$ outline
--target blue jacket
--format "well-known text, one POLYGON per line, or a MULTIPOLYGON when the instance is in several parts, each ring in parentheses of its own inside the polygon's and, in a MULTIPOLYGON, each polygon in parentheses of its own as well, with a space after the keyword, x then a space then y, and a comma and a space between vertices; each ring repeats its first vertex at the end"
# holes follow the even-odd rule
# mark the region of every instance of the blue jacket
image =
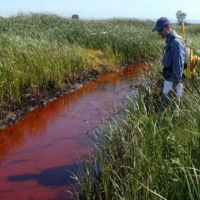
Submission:
POLYGON ((166 80, 171 81, 175 84, 181 83, 183 71, 184 70, 184 66, 187 62, 187 52, 185 44, 183 40, 177 35, 175 31, 172 31, 166 40, 166 45, 163 56, 162 62, 164 66, 163 71, 163 75, 166 80))

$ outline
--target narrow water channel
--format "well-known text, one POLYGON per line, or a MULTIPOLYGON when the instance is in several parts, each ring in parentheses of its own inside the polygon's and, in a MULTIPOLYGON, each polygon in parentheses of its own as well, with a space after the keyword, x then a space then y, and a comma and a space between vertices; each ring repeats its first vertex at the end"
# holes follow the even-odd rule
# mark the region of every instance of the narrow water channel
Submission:
POLYGON ((113 115, 113 113, 123 102, 127 95, 134 95, 134 85, 137 84, 137 80, 139 73, 144 67, 142 64, 129 66, 126 70, 101 76, 94 81, 89 82, 82 87, 71 93, 64 96, 53 102, 48 103, 45 107, 39 108, 27 114, 22 120, 0 132, 0 200, 56 200, 65 199, 69 194, 67 191, 71 189, 74 183, 71 178, 71 174, 80 163, 80 158, 88 153, 89 149, 88 143, 88 139, 93 130, 99 126, 103 121, 113 115))

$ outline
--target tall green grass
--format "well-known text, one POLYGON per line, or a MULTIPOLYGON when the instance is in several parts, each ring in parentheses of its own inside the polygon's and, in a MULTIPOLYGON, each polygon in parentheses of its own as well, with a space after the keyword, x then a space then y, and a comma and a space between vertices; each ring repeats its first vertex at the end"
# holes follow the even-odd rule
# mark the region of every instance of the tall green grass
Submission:
MULTIPOLYGON (((151 32, 153 25, 153 21, 143 21, 132 19, 91 20, 73 20, 54 15, 38 14, 33 14, 25 15, 22 14, 7 18, 0 18, 0 43, 1 47, 0 52, 0 106, 2 110, 5 105, 10 105, 21 102, 24 96, 29 95, 35 95, 46 92, 51 87, 63 89, 77 81, 86 79, 90 76, 90 72, 97 70, 99 72, 110 70, 114 70, 122 65, 136 61, 143 60, 152 62, 159 57, 163 45, 162 41, 151 32)), ((195 31, 197 27, 195 25, 192 36, 195 40, 195 44, 199 44, 199 36, 195 31)))
MULTIPOLYGON (((47 40, 39 40, 28 37, 22 39, 20 36, 6 35, 2 34, 0 40, 1 49, 0 50, 0 92, 1 96, 0 103, 4 103, 7 104, 9 102, 20 101, 23 94, 37 95, 42 92, 44 92, 50 87, 56 87, 60 88, 69 86, 71 83, 87 78, 87 74, 93 69, 97 69, 98 62, 97 64, 92 58, 92 54, 96 55, 95 59, 100 59, 98 56, 101 56, 101 60, 98 64, 105 65, 109 68, 115 64, 117 65, 117 59, 113 60, 112 56, 112 52, 98 53, 98 51, 89 51, 79 46, 71 44, 66 44, 60 45, 55 42, 50 42, 47 40)), ((98 72, 102 72, 100 68, 98 72)))
POLYGON ((200 95, 200 86, 199 77, 186 83, 185 93, 180 102, 176 97, 163 102, 159 99, 155 98, 155 83, 159 74, 154 75, 147 78, 145 87, 139 87, 136 97, 129 97, 126 106, 119 116, 97 133, 92 143, 95 152, 88 158, 76 177, 80 185, 80 192, 76 199, 101 199, 105 200, 116 199, 130 200, 135 199, 153 199, 151 200, 160 199, 188 199, 193 200, 200 199, 200 164, 199 160, 200 156, 200 95))
POLYGON ((154 60, 158 55, 160 47, 160 40, 157 40, 151 32, 152 22, 148 21, 141 21, 128 19, 98 20, 73 20, 64 18, 54 15, 36 14, 24 15, 20 15, 7 18, 0 18, 0 103, 1 111, 6 105, 16 103, 21 103, 23 97, 30 94, 32 96, 44 93, 51 87, 58 88, 64 88, 81 79, 86 79, 92 71, 96 70, 100 72, 108 70, 114 70, 121 65, 140 60, 154 60))
POLYGON ((70 43, 77 44, 86 48, 92 49, 96 49, 105 50, 108 46, 112 47, 114 53, 121 53, 125 55, 124 59, 127 60, 138 59, 136 58, 143 57, 151 52, 148 52, 150 48, 152 54, 155 54, 155 45, 150 41, 152 40, 157 43, 151 32, 153 22, 149 21, 143 21, 131 19, 94 20, 72 20, 67 18, 63 18, 55 15, 33 14, 28 15, 21 15, 4 19, 0 19, 0 33, 11 33, 23 37, 28 36, 32 38, 39 39, 44 39, 50 41, 62 43, 70 43))

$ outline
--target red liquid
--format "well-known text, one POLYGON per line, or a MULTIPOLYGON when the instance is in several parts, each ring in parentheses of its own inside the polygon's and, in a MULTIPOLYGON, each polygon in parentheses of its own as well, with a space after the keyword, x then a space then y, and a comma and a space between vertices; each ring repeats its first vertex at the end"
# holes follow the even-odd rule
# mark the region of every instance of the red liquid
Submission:
POLYGON ((75 183, 71 178, 71 172, 76 172, 76 167, 80 164, 80 158, 87 154, 89 150, 88 140, 94 129, 99 127, 102 122, 110 117, 113 113, 120 105, 128 94, 134 94, 132 86, 137 82, 135 78, 142 69, 144 69, 144 65, 131 66, 124 71, 105 75, 92 82, 88 83, 81 88, 54 101, 49 103, 44 107, 35 110, 27 114, 22 120, 0 132, 0 200, 46 200, 65 199, 71 195, 66 191, 71 190, 75 183))

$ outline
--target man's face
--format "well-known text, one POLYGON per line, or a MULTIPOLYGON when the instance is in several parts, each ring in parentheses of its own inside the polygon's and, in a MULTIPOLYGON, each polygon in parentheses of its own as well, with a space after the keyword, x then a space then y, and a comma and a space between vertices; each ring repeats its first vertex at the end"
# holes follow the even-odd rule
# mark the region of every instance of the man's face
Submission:
POLYGON ((160 31, 159 29, 158 33, 164 40, 169 34, 170 32, 170 27, 168 26, 163 27, 160 31))

